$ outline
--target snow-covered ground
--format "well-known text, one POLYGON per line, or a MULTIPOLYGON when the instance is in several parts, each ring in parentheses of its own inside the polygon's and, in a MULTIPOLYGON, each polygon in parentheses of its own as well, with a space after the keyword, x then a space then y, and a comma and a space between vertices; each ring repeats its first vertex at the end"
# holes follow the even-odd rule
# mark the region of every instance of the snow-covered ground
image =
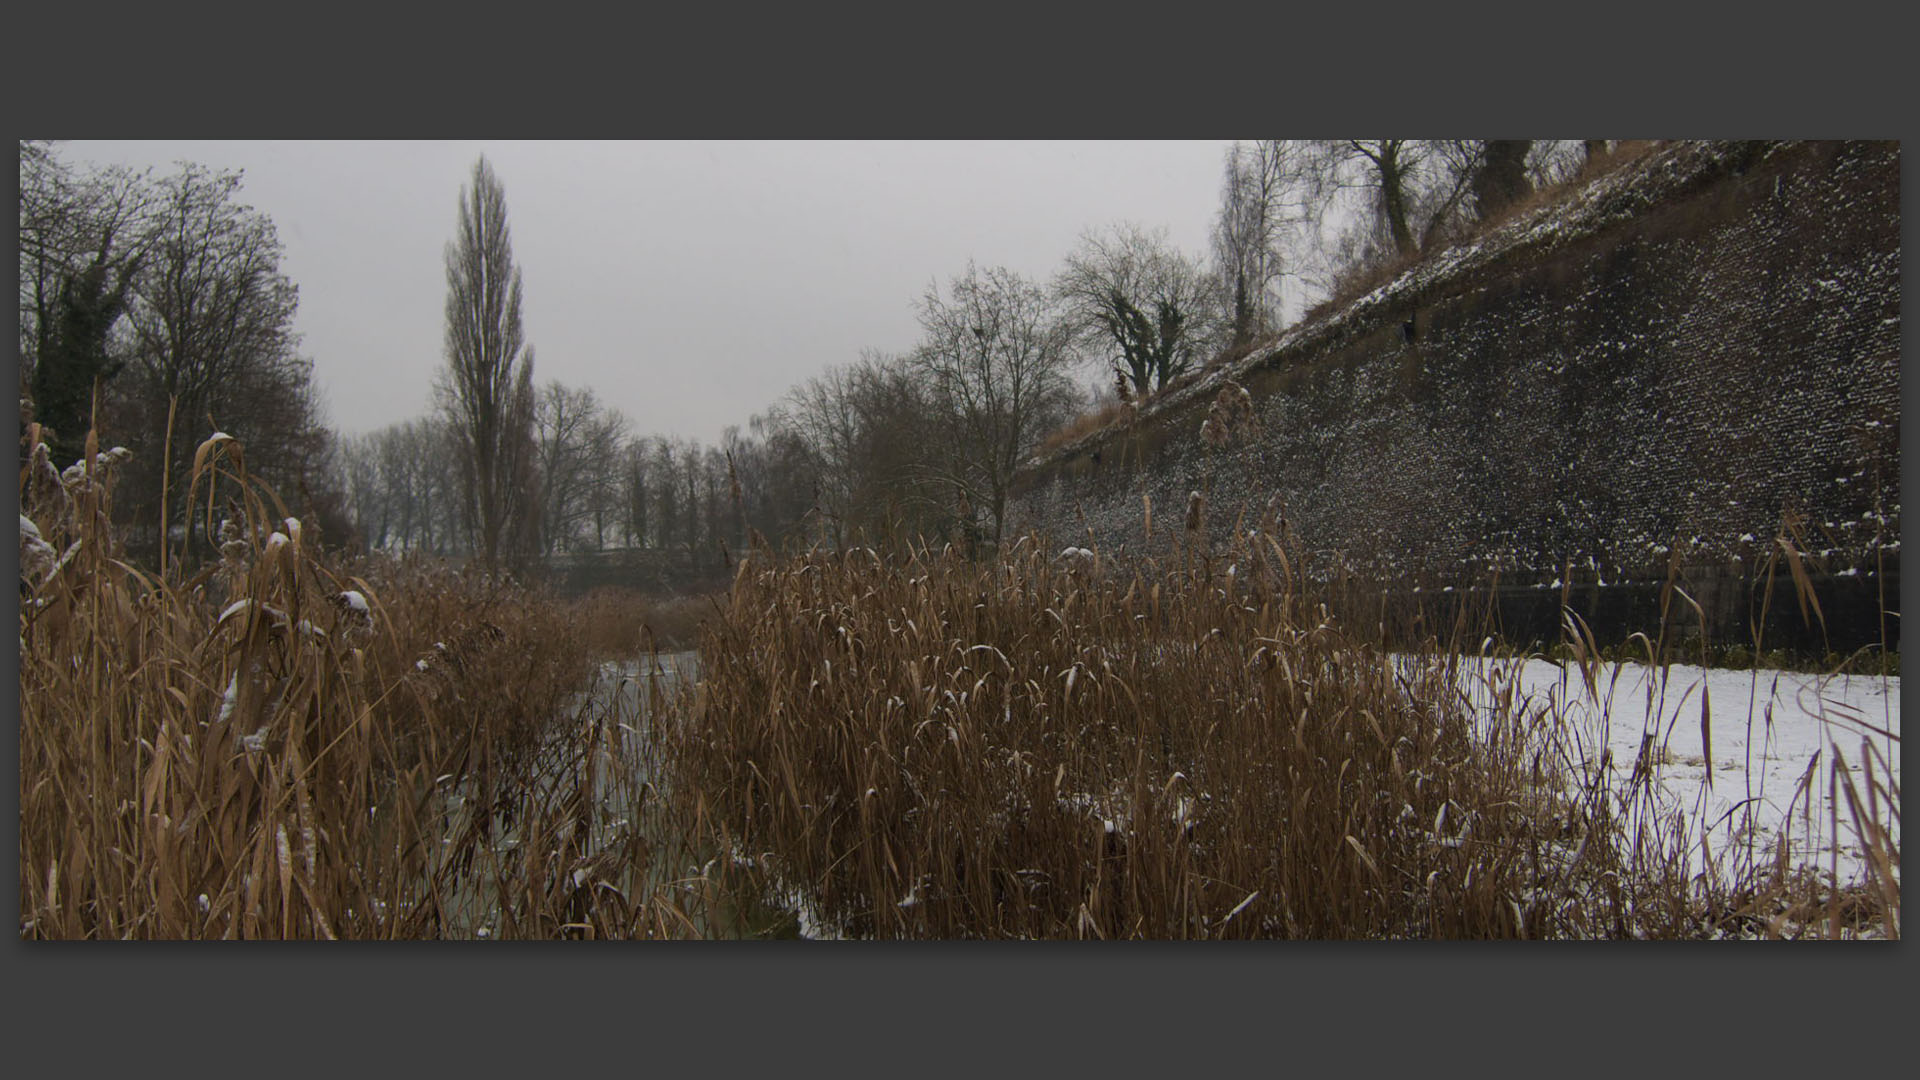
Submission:
MULTIPOLYGON (((1546 706, 1563 719, 1569 762, 1579 777, 1604 764, 1613 791, 1628 793, 1643 752, 1651 765, 1657 816, 1686 815, 1693 873, 1712 863, 1723 873, 1748 852, 1764 866, 1772 861, 1779 837, 1786 836, 1791 863, 1832 873, 1844 884, 1866 881, 1867 859, 1856 816, 1833 767, 1843 760, 1866 817, 1868 772, 1883 791, 1897 791, 1900 777, 1900 678, 1818 675, 1768 670, 1734 671, 1673 664, 1665 673, 1639 664, 1601 664, 1591 688, 1577 665, 1536 659, 1484 664, 1467 679, 1482 703, 1501 686, 1510 687, 1529 715, 1546 706)), ((1881 802, 1877 818, 1899 842, 1898 807, 1881 802)))

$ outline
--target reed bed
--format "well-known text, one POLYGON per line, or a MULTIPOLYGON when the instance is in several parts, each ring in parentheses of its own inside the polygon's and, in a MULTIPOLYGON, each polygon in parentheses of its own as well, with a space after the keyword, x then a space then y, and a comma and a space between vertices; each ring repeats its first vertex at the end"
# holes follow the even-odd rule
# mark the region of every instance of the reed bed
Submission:
POLYGON ((687 909, 699 896, 652 871, 642 823, 651 795, 631 765, 636 716, 616 695, 582 694, 594 671, 558 602, 478 573, 458 574, 429 563, 375 559, 345 565, 324 554, 272 494, 247 475, 240 445, 218 435, 199 448, 191 479, 196 516, 220 541, 220 558, 197 568, 141 568, 121 559, 110 516, 113 470, 127 452, 89 445, 86 462, 56 473, 34 428, 22 481, 21 753, 20 814, 21 936, 29 938, 235 938, 652 937, 698 935, 687 909))
MULTIPOLYGON (((1897 819, 1898 785, 1885 768, 1852 798, 1874 843, 1875 880, 1845 893, 1779 860, 1749 858, 1730 881, 1692 874, 1687 858, 1707 826, 1658 804, 1652 769, 1636 769, 1623 787, 1608 757, 1589 754, 1557 701, 1522 692, 1515 670, 1472 655, 1488 646, 1466 615, 1409 652, 1386 653, 1379 619, 1372 635, 1352 633, 1329 609, 1336 586, 1310 586, 1270 521, 1240 535, 1226 555, 1114 564, 1095 551, 1023 541, 993 564, 922 548, 889 558, 869 550, 749 559, 701 644, 703 678, 662 751, 688 821, 730 859, 713 876, 727 889, 790 898, 824 934, 885 938, 1674 938, 1840 932, 1839 906, 1857 916, 1845 930, 1898 936, 1898 846, 1871 823, 1897 819)), ((1576 684, 1607 677, 1590 635, 1570 618, 1568 678, 1576 684)))
MULTIPOLYGON (((1224 554, 1202 555, 1195 524, 1167 560, 1118 564, 1096 551, 1022 541, 991 562, 943 548, 748 556, 726 597, 653 607, 607 592, 570 605, 500 578, 413 559, 334 559, 246 471, 240 446, 218 435, 196 454, 191 496, 218 560, 145 569, 122 559, 110 516, 117 447, 58 473, 34 431, 21 486, 21 935, 30 938, 661 938, 806 934, 888 938, 1393 938, 1899 936, 1898 734, 1861 746, 1857 776, 1837 746, 1801 783, 1830 785, 1834 832, 1849 817, 1869 875, 1854 887, 1748 843, 1727 877, 1696 874, 1689 855, 1728 823, 1688 820, 1657 797, 1661 733, 1652 729, 1626 779, 1565 714, 1570 694, 1529 694, 1466 608, 1439 631, 1386 612, 1348 582, 1309 583, 1282 528, 1240 522, 1224 554), (700 680, 677 677, 654 645, 698 627, 700 680)), ((1568 618, 1563 690, 1583 683, 1591 701, 1619 674, 1576 618, 1568 618)), ((1674 648, 1640 638, 1660 696, 1674 648)))
POLYGON ((716 598, 705 594, 667 595, 632 587, 599 586, 574 599, 568 606, 570 623, 585 648, 597 659, 627 660, 661 651, 691 651, 697 644, 700 625, 716 610, 716 598))
POLYGON ((843 934, 880 937, 1330 938, 1587 936, 1627 894, 1569 910, 1552 899, 1597 890, 1614 860, 1606 808, 1567 797, 1530 716, 1513 708, 1488 725, 1455 690, 1443 663, 1400 662, 1342 629, 1301 580, 1270 530, 1241 538, 1233 558, 1122 572, 1085 548, 1054 556, 1030 541, 992 565, 924 549, 894 560, 865 551, 748 561, 702 643, 703 682, 667 755, 715 844, 733 853, 735 869, 763 888, 801 892, 816 918, 843 934))

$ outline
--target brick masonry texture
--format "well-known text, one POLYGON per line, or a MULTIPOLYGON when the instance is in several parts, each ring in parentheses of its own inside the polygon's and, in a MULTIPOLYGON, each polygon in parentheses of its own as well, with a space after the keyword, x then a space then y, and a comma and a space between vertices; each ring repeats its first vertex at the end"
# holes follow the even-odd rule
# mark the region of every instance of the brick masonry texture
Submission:
POLYGON ((1714 142, 1664 145, 1554 204, 1527 213, 1472 243, 1436 255, 1339 311, 1289 330, 1274 344, 1164 395, 1125 426, 1105 429, 1030 465, 1017 484, 1010 524, 1070 543, 1163 554, 1182 530, 1191 491, 1207 497, 1207 542, 1217 551, 1236 519, 1249 526, 1270 506, 1285 519, 1321 572, 1340 566, 1378 581, 1452 579, 1544 583, 1577 566, 1599 580, 1664 575, 1675 544, 1686 566, 1740 577, 1766 558, 1789 515, 1821 575, 1868 574, 1899 554, 1900 217, 1898 144, 1850 142, 1714 142), (1247 389, 1255 418, 1220 447, 1199 433, 1222 386, 1247 389), (1154 538, 1144 535, 1144 499, 1152 499, 1154 538))

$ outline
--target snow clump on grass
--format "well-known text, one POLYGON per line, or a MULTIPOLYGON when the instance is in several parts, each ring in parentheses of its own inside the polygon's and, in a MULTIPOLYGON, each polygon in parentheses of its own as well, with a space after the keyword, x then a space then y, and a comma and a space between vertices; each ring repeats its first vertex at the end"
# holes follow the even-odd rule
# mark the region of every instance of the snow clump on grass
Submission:
POLYGON ((37 584, 43 582, 55 563, 57 556, 54 550, 42 537, 37 525, 24 514, 20 514, 20 567, 22 580, 37 584))

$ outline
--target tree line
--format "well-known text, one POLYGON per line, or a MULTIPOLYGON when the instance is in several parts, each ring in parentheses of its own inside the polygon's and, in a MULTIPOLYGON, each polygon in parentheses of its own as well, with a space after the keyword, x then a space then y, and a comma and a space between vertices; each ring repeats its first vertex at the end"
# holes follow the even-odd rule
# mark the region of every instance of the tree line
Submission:
POLYGON ((293 326, 299 290, 279 268, 283 250, 272 220, 238 200, 241 175, 184 162, 165 175, 117 167, 83 170, 62 163, 45 140, 20 142, 19 288, 22 424, 41 423, 54 463, 63 468, 83 458, 88 432, 96 427, 113 440, 139 449, 122 469, 117 504, 131 551, 153 554, 165 543, 184 551, 207 544, 186 504, 192 455, 200 442, 220 430, 245 443, 250 468, 301 512, 340 537, 350 529, 339 494, 334 440, 313 382, 313 360, 301 354, 293 326))
POLYGON ((327 538, 371 548, 473 556, 491 565, 608 548, 686 549, 696 563, 720 561, 757 540, 845 545, 904 535, 990 546, 1004 538, 1012 476, 1049 435, 1088 410, 1136 404, 1202 367, 1268 340, 1309 301, 1455 240, 1608 150, 1605 142, 1510 140, 1264 140, 1236 143, 1227 152, 1208 252, 1181 252, 1162 230, 1126 221, 1086 231, 1049 280, 973 263, 913 300, 922 335, 904 354, 871 351, 805 380, 714 445, 641 433, 590 389, 537 378, 535 347, 525 339, 504 184, 483 157, 460 192, 446 258, 445 348, 430 410, 412 420, 343 440, 328 429, 292 324, 299 293, 278 267, 282 250, 270 219, 237 201, 241 177, 184 162, 170 175, 64 166, 43 142, 21 143, 22 413, 51 428, 56 459, 74 460, 96 415, 142 449, 122 500, 129 529, 188 547, 195 533, 184 503, 188 454, 215 429, 244 441, 250 467, 322 520, 327 538))

